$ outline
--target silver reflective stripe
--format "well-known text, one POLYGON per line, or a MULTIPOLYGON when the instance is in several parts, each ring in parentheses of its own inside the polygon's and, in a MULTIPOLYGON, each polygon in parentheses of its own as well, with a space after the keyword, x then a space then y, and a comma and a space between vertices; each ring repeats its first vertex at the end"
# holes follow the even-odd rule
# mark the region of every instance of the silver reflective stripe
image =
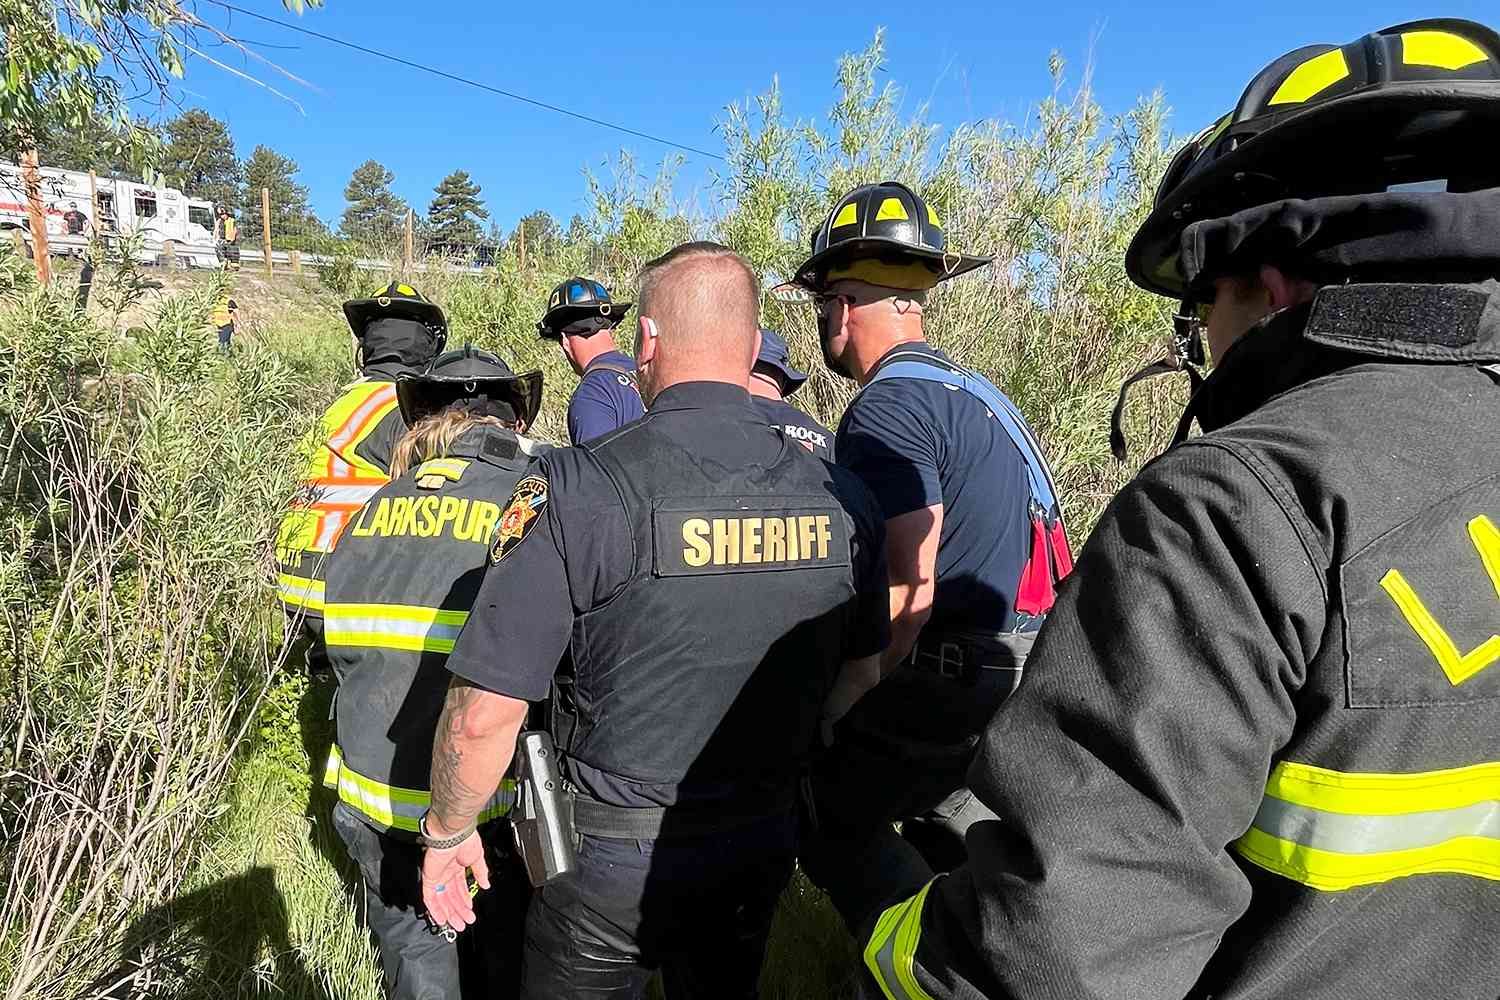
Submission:
POLYGON ((400 637, 424 643, 454 643, 463 627, 463 623, 426 622, 401 618, 367 615, 350 615, 329 609, 325 614, 328 643, 340 642, 334 635, 354 637, 359 636, 370 637, 377 636, 400 637))
POLYGON ((1263 799, 1252 826, 1272 836, 1317 850, 1358 855, 1410 850, 1432 847, 1460 837, 1476 837, 1500 840, 1500 801, 1489 801, 1452 809, 1391 815, 1364 815, 1330 812, 1287 802, 1268 795, 1263 799))
POLYGON ((331 505, 363 505, 386 484, 378 482, 368 486, 332 485, 315 485, 310 494, 310 505, 315 507, 320 504, 331 505))
POLYGON ((888 908, 882 913, 863 951, 864 963, 888 1000, 934 1000, 917 981, 914 966, 920 939, 924 903, 933 883, 929 881, 924 888, 912 897, 888 908))

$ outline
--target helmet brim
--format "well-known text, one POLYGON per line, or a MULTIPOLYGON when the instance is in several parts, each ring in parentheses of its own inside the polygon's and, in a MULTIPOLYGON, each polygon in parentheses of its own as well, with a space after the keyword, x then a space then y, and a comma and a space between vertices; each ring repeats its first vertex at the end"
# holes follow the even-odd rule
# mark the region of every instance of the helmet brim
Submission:
POLYGON ((412 320, 436 329, 447 330, 446 316, 440 307, 433 303, 398 297, 379 297, 346 301, 342 304, 343 312, 356 338, 362 337, 365 329, 373 320, 381 318, 398 318, 412 320))
POLYGON ((994 258, 934 250, 883 237, 861 237, 835 243, 809 258, 796 272, 793 282, 812 291, 822 291, 826 285, 826 275, 831 271, 861 259, 873 259, 902 264, 918 263, 928 266, 933 271, 934 279, 929 287, 992 263, 994 258))
POLYGON ((1255 205, 1292 198, 1379 193, 1392 184, 1428 179, 1448 179, 1449 189, 1470 190, 1500 184, 1500 166, 1491 157, 1475 156, 1475 149, 1487 148, 1500 126, 1500 88, 1492 81, 1401 82, 1377 84, 1350 95, 1310 106, 1268 126, 1178 185, 1158 202, 1134 236, 1126 252, 1125 265, 1132 282, 1148 291, 1177 299, 1202 290, 1184 270, 1181 245, 1185 230, 1195 222, 1224 217, 1255 205), (1424 142, 1426 155, 1399 160, 1399 174, 1386 157, 1403 142, 1424 142), (1425 132, 1424 125, 1444 132, 1441 140, 1425 132), (1462 123, 1442 117, 1462 113, 1462 123))
POLYGON ((537 325, 538 335, 544 339, 560 340, 566 327, 588 319, 604 319, 607 328, 617 327, 635 303, 628 302, 567 304, 558 306, 547 311, 537 325), (608 312, 603 311, 608 306, 608 312))
POLYGON ((481 396, 505 400, 528 429, 534 422, 542 403, 543 373, 538 369, 516 375, 506 376, 477 376, 405 375, 397 379, 396 386, 399 406, 404 420, 410 426, 456 402, 481 396))

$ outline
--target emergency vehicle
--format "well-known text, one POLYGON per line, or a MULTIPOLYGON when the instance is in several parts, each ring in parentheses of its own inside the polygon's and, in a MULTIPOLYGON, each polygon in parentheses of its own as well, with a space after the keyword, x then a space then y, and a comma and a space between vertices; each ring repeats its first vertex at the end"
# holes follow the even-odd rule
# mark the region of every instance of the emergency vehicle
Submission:
MULTIPOLYGON (((212 202, 188 198, 179 190, 132 180, 97 177, 98 216, 95 220, 88 173, 44 167, 40 169, 41 193, 50 253, 60 256, 83 256, 96 228, 105 241, 123 234, 143 234, 136 256, 141 263, 166 263, 169 247, 180 266, 219 267, 213 235, 214 209, 212 202)), ((0 231, 18 229, 28 234, 31 229, 21 168, 13 163, 0 162, 0 231)))

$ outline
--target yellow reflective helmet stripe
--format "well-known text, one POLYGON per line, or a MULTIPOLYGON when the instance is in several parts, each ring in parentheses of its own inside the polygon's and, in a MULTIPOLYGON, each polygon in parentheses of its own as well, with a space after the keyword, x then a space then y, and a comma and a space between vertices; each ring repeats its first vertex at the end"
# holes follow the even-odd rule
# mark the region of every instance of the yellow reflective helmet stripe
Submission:
POLYGON ((1349 68, 1342 49, 1336 49, 1305 61, 1293 70, 1281 84, 1268 103, 1274 105, 1302 103, 1349 76, 1349 68))
POLYGON ((1484 50, 1471 41, 1459 35, 1444 31, 1428 30, 1403 33, 1401 37, 1403 50, 1402 59, 1404 65, 1426 66, 1456 71, 1478 62, 1485 61, 1488 57, 1484 50))
POLYGON ((865 964, 887 1000, 934 1000, 917 982, 913 967, 916 953, 920 942, 923 905, 934 881, 930 881, 914 896, 884 910, 862 953, 865 964))
POLYGON ((833 222, 831 228, 839 228, 844 226, 856 224, 858 221, 858 208, 856 203, 851 201, 845 204, 838 213, 833 222))
POLYGON ((876 214, 875 221, 895 220, 908 221, 910 217, 901 199, 893 197, 887 197, 882 202, 876 214))
POLYGON ((1446 873, 1500 880, 1500 761, 1431 772, 1399 773, 1341 772, 1302 763, 1280 761, 1272 771, 1263 800, 1249 831, 1232 845, 1237 853, 1252 863, 1316 890, 1336 891, 1412 875, 1446 873))
POLYGON ((451 653, 459 633, 467 620, 469 612, 418 606, 387 604, 329 603, 324 608, 325 630, 324 636, 327 646, 370 647, 402 651, 451 653))
MULTIPOLYGON (((341 802, 385 827, 403 830, 414 833, 419 832, 419 820, 430 805, 430 792, 390 785, 359 773, 344 762, 340 746, 333 744, 325 765, 324 786, 337 790, 341 802)), ((505 778, 477 817, 480 824, 509 813, 515 799, 515 781, 505 778)))
POLYGON ((929 223, 934 227, 941 228, 941 224, 937 215, 929 203, 927 206, 927 215, 929 223))

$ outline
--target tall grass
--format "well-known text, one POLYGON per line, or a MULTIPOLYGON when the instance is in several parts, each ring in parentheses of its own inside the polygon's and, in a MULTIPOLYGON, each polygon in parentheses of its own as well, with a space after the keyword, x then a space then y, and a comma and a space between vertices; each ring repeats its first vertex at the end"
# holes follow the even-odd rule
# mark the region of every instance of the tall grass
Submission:
MULTIPOLYGON (((509 251, 480 276, 431 265, 415 276, 327 267, 319 307, 272 315, 237 289, 248 323, 231 363, 218 356, 206 318, 222 276, 165 299, 128 336, 74 309, 70 291, 34 287, 16 259, 0 248, 0 599, 4 611, 0 839, 0 989, 6 997, 262 995, 373 998, 380 993, 372 949, 354 920, 349 868, 327 824, 328 802, 311 778, 328 743, 327 693, 286 669, 282 621, 268 585, 269 541, 295 474, 296 443, 353 370, 351 344, 335 301, 407 276, 449 313, 452 346, 468 341, 547 375, 539 436, 559 441, 573 377, 555 344, 537 339, 533 326, 550 287, 574 272, 598 276, 625 298, 642 263, 688 237, 718 238, 743 252, 769 283, 789 276, 806 254, 809 234, 846 189, 888 177, 912 183, 936 208, 952 246, 997 256, 996 266, 941 286, 928 301, 931 339, 994 379, 1028 414, 1058 472, 1072 534, 1081 541, 1109 495, 1133 472, 1109 460, 1105 424, 1120 378, 1159 352, 1166 310, 1126 282, 1120 260, 1165 161, 1164 108, 1158 96, 1113 119, 1053 61, 1054 94, 1020 123, 979 121, 944 134, 881 80, 883 38, 868 47, 839 61, 835 103, 819 121, 789 120, 776 89, 727 108, 719 123, 727 160, 707 210, 673 202, 671 161, 650 175, 624 155, 609 178, 589 177, 592 211, 568 240, 523 262, 509 251)), ((848 996, 854 949, 818 892, 798 879, 782 902, 763 982, 768 998, 848 996)), ((812 315, 767 298, 763 320, 788 336, 796 360, 815 374, 796 401, 834 425, 854 388, 821 370, 812 315)), ((1129 415, 1136 460, 1160 447, 1171 430, 1179 391, 1165 386, 1144 391, 1129 415)))

